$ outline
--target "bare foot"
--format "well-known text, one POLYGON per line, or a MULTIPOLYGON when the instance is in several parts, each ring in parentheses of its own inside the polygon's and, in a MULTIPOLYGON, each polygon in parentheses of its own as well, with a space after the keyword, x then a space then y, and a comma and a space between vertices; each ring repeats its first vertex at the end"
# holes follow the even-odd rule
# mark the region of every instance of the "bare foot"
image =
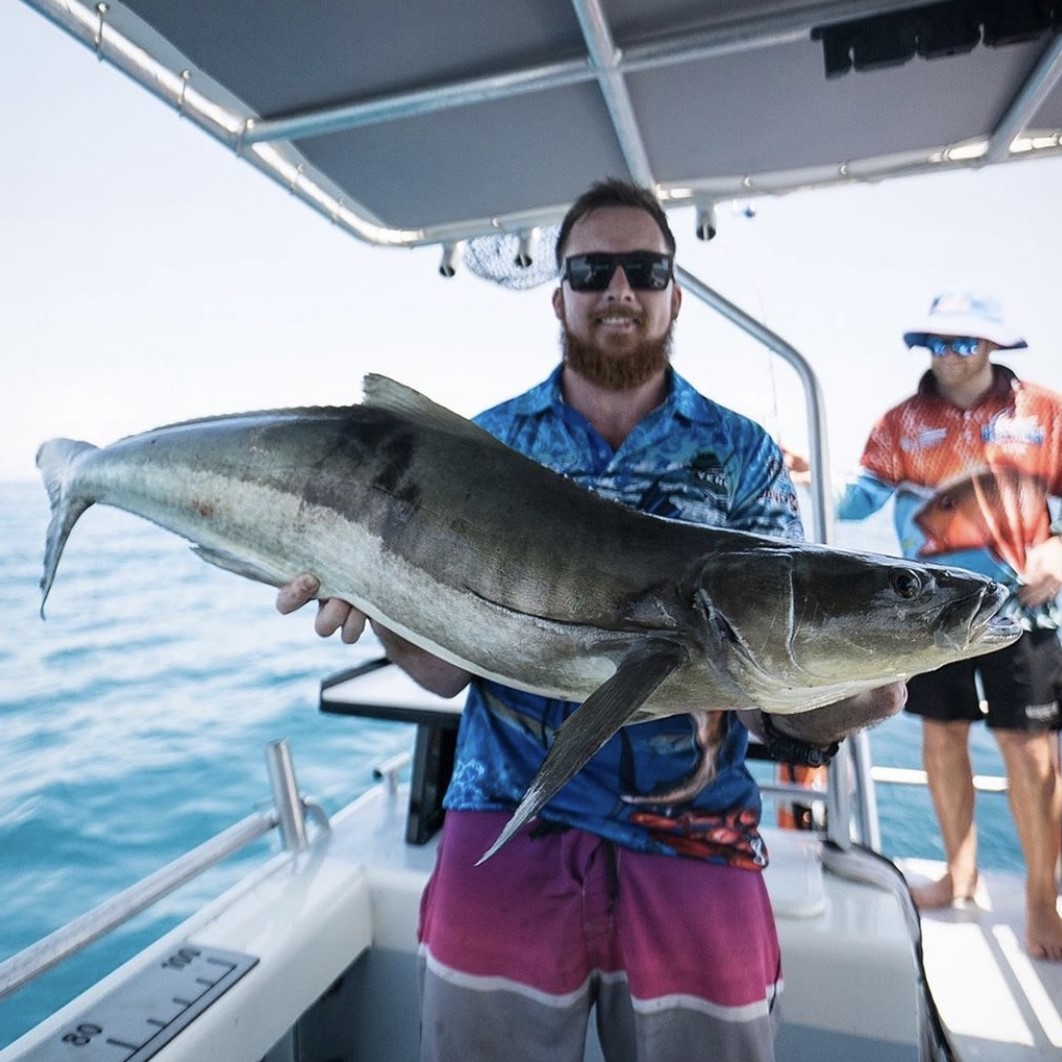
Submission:
POLYGON ((919 909, 928 909, 939 908, 973 900, 976 887, 976 878, 967 889, 956 889, 950 871, 936 881, 924 886, 915 887, 911 889, 912 898, 919 909))
POLYGON ((1042 909, 1029 908, 1027 920, 1026 942, 1029 953, 1033 958, 1054 961, 1062 961, 1062 920, 1054 904, 1042 909))

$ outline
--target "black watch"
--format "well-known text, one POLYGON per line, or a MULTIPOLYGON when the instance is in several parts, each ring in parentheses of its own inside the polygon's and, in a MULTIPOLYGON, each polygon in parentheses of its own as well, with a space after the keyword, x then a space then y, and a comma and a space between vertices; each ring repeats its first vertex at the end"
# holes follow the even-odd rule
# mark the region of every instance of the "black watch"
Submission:
POLYGON ((761 712, 761 725, 765 746, 773 759, 780 761, 803 766, 818 767, 827 765, 838 752, 840 745, 837 741, 826 747, 812 745, 782 733, 774 726, 769 713, 761 712))

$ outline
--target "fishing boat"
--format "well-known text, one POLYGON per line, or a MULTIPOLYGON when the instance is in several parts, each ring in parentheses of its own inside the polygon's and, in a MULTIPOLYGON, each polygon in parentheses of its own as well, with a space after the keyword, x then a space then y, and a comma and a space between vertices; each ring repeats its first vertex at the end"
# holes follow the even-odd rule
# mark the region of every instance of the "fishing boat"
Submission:
MULTIPOLYGON (((571 200, 596 178, 619 174, 654 189, 666 207, 693 207, 697 238, 714 237, 720 204, 804 189, 1033 160, 1062 154, 1062 14, 1038 3, 767 0, 705 3, 578 0, 315 3, 193 4, 184 0, 25 0, 30 6, 332 224, 382 247, 437 246, 442 277, 462 267, 512 288, 550 281, 550 233, 571 200)), ((266 750, 274 807, 257 812, 0 965, 0 995, 11 994, 227 855, 275 830, 283 850, 1 1052, 0 1062, 88 1059, 325 1062, 338 1059, 403 1060, 417 1057, 416 928, 419 896, 432 866, 461 704, 428 695, 381 659, 321 680, 320 707, 330 713, 416 724, 411 752, 379 766, 379 784, 330 817, 303 795, 285 742, 266 750)), ((785 961, 785 1007, 778 1056, 788 1060, 1032 1060, 1062 1053, 1062 968, 1030 959, 1022 949, 1022 882, 1015 874, 986 874, 978 908, 918 915, 907 885, 938 868, 882 857, 875 785, 920 783, 918 775, 874 767, 865 737, 846 741, 822 791, 779 782, 768 761, 755 764, 767 799, 814 804, 813 830, 765 829, 771 862, 766 874, 785 961)), ((809 522, 814 538, 828 542, 832 533, 826 424, 815 368, 797 349, 679 265, 680 284, 794 368, 804 387, 813 478, 809 522)), ((591 1028, 585 1058, 602 1057, 591 1028)))

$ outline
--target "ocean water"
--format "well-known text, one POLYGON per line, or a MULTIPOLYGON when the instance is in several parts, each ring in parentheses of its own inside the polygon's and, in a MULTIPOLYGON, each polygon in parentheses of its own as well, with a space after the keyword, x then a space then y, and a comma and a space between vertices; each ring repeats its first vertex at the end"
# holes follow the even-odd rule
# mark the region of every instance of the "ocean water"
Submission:
MULTIPOLYGON (((71 535, 42 623, 38 588, 47 515, 45 492, 36 484, 0 484, 0 881, 0 960, 5 959, 253 811, 270 799, 263 750, 272 739, 290 739, 300 788, 333 813, 371 784, 374 764, 412 746, 412 727, 321 715, 317 709, 319 679, 357 662, 372 651, 314 637, 310 612, 283 618, 273 610, 273 591, 205 565, 178 538, 117 510, 93 507, 71 535)), ((0 1004, 0 1048, 233 882, 277 843, 266 839, 233 857, 0 1004)), ((928 795, 918 787, 878 787, 885 852, 937 858, 942 854, 928 795)), ((990 794, 979 799, 978 820, 983 865, 1021 870, 1021 859, 1003 797, 990 794)), ((918 722, 901 717, 871 732, 876 763, 919 767, 918 722)), ((892 537, 886 518, 838 527, 839 545, 890 552, 892 537)), ((1003 773, 993 740, 977 727, 973 741, 975 768, 982 773, 1003 773)))

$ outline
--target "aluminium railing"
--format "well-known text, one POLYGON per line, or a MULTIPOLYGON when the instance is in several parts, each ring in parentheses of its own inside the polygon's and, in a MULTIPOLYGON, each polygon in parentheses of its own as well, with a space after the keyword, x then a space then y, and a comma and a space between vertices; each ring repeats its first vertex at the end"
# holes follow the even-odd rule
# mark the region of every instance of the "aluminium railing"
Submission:
POLYGON ((270 742, 265 751, 274 805, 268 810, 254 813, 18 953, 0 964, 0 999, 12 994, 54 966, 77 953, 182 885, 274 829, 279 827, 283 849, 297 852, 308 845, 306 818, 312 817, 324 831, 329 828, 327 814, 317 805, 299 795, 287 740, 270 742))

